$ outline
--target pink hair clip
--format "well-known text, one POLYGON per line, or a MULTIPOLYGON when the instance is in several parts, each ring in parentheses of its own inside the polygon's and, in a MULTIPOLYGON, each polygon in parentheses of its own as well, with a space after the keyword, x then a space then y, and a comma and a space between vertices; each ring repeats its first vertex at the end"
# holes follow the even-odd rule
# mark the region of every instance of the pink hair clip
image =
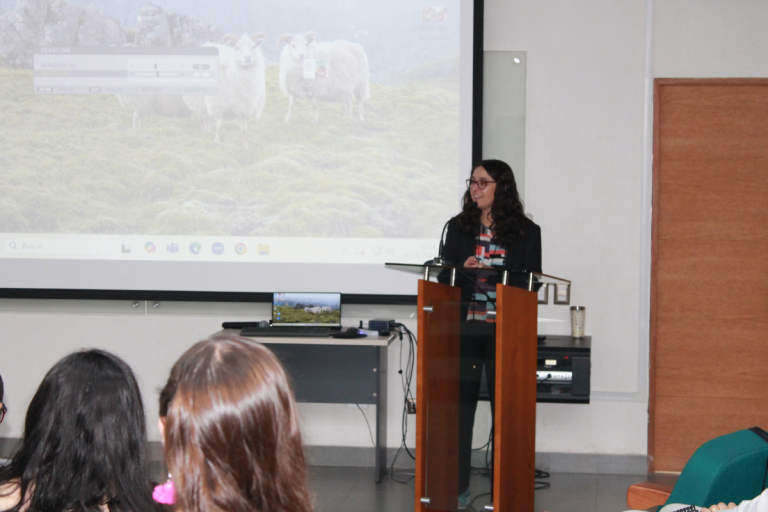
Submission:
POLYGON ((175 487, 173 481, 169 478, 167 482, 161 485, 155 487, 152 495, 153 499, 160 504, 171 505, 175 503, 175 487))

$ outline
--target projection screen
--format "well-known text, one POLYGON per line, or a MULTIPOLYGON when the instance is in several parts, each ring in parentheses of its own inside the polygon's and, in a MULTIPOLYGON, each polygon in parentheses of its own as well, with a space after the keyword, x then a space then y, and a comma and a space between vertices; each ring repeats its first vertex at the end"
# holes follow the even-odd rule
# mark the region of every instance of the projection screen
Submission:
POLYGON ((0 0, 0 288, 230 292, 329 291, 362 294, 416 294, 416 278, 383 269, 384 261, 421 263, 435 256, 442 225, 458 211, 472 159, 474 2, 470 0, 318 0, 158 1, 148 3, 120 0, 0 0))

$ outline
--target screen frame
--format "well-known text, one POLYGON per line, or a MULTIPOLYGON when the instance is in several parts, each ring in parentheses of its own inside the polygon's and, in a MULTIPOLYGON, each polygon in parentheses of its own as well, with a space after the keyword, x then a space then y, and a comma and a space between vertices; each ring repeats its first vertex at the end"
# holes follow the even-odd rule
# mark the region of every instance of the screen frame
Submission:
MULTIPOLYGON (((152 290, 79 289, 49 288, 12 288, 0 287, 0 299, 40 299, 160 301, 197 302, 236 302, 272 303, 273 292, 231 292, 152 290)), ((480 161, 482 156, 483 92, 484 0, 473 0, 473 75, 472 80, 473 94, 472 98, 471 157, 473 163, 480 161)), ((380 305, 416 305, 417 301, 416 295, 341 293, 341 304, 380 305)))

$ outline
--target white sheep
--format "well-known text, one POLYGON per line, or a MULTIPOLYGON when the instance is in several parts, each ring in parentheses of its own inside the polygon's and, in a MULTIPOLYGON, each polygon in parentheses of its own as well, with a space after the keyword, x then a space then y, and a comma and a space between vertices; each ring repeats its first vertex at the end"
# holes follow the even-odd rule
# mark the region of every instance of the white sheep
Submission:
POLYGON ((219 91, 217 95, 205 96, 205 103, 208 115, 214 119, 216 128, 215 142, 220 142, 220 136, 221 128, 225 115, 233 115, 240 119, 240 130, 243 135, 243 146, 248 149, 247 129, 249 120, 254 117, 260 119, 266 100, 265 77, 265 59, 260 46, 267 38, 262 32, 249 35, 238 36, 233 34, 224 35, 221 42, 233 48, 229 55, 229 60, 223 73, 219 75, 219 91))
POLYGON ((357 100, 358 116, 362 122, 364 115, 364 103, 370 96, 368 59, 361 45, 344 40, 328 42, 319 42, 318 37, 313 31, 302 34, 283 34, 277 41, 278 46, 283 42, 287 43, 280 55, 279 84, 282 91, 289 99, 288 112, 285 120, 287 124, 296 97, 306 97, 310 99, 313 109, 313 121, 318 122, 317 100, 344 102, 347 116, 352 117, 353 102, 357 100))
POLYGON ((322 308, 318 306, 314 307, 307 307, 303 310, 307 313, 310 314, 318 315, 322 312, 322 308))
POLYGON ((332 308, 327 306, 323 306, 322 309, 322 313, 330 313, 332 312, 332 308))

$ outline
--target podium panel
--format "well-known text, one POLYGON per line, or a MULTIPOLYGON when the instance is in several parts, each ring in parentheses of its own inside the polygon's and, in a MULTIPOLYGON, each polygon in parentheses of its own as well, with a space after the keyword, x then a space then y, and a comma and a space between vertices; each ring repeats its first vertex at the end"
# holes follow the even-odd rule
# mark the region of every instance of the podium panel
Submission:
POLYGON ((416 478, 415 509, 422 512, 429 510, 453 511, 457 509, 458 495, 458 440, 459 418, 460 290, 456 287, 420 280, 419 284, 418 307, 417 390, 416 478))
POLYGON ((535 435, 537 382, 536 378, 537 356, 537 316, 538 302, 536 293, 509 286, 497 285, 496 376, 496 412, 494 434, 494 510, 505 511, 534 511, 535 474, 535 435))

